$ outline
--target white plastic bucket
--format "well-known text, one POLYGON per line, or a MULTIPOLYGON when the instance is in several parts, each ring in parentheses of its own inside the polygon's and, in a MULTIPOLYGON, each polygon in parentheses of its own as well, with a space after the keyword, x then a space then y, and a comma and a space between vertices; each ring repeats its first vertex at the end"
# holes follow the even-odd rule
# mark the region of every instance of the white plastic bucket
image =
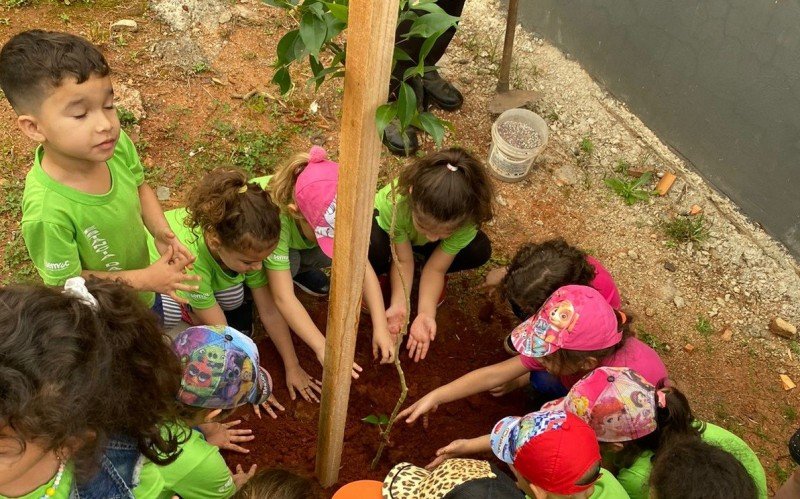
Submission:
POLYGON ((492 175, 501 180, 508 182, 517 182, 523 180, 528 174, 535 159, 547 145, 549 134, 549 130, 545 121, 534 112, 518 108, 505 111, 497 118, 492 127, 492 144, 490 148, 488 162, 492 175), (500 125, 508 121, 514 121, 526 124, 535 130, 539 137, 540 141, 539 145, 532 149, 522 149, 513 146, 500 136, 498 129, 500 125))

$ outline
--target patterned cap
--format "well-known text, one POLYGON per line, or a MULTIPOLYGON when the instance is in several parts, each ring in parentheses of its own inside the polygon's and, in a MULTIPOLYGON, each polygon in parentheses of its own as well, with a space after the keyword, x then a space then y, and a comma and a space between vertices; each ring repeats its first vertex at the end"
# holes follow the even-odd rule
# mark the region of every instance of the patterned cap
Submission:
POLYGON ((533 412, 523 417, 507 417, 498 422, 494 427, 490 436, 492 449, 496 456, 503 461, 514 466, 525 479, 551 493, 567 495, 578 493, 589 488, 593 482, 577 485, 592 468, 598 465, 601 459, 598 442, 593 431, 584 421, 573 415, 562 410, 533 412))
POLYGON ((257 347, 250 338, 233 328, 226 326, 196 326, 188 328, 173 340, 172 345, 181 362, 183 373, 178 399, 183 403, 191 406, 215 409, 231 409, 247 403, 258 404, 265 402, 272 393, 272 381, 266 370, 260 367, 257 347))
MULTIPOLYGON (((395 465, 383 481, 382 498, 389 499, 497 499, 511 497, 519 497, 520 492, 513 480, 486 461, 470 459, 455 458, 446 460, 435 469, 430 471, 406 462, 395 465)), ((365 495, 357 499, 364 499, 371 497, 365 495)))
POLYGON ((538 312, 515 328, 511 335, 512 342, 517 351, 524 356, 537 358, 546 356, 561 348, 579 351, 587 351, 600 350, 618 344, 622 339, 622 333, 619 329, 616 315, 611 307, 599 292, 592 287, 579 285, 568 285, 558 289, 550 296, 538 312))
POLYGON ((323 252, 329 257, 333 257, 333 247, 335 227, 336 202, 339 173, 339 165, 327 159, 327 152, 321 147, 315 146, 310 150, 308 164, 299 175, 295 185, 294 196, 298 209, 313 229, 318 243, 323 252))
POLYGON ((595 432, 600 442, 624 442, 634 440, 652 433, 657 428, 656 415, 656 388, 638 373, 628 368, 614 367, 600 367, 585 376, 572 387, 566 396, 561 399, 545 404, 542 409, 555 410, 564 410, 576 415, 589 424, 595 432))

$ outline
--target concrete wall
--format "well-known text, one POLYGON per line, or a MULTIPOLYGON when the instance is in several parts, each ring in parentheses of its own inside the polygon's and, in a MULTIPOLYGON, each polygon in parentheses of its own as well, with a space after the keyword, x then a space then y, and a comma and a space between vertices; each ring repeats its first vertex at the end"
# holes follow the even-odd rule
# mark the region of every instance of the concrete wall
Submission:
POLYGON ((695 165, 696 169, 718 189, 734 200, 743 211, 800 256, 800 35, 800 4, 795 0, 520 0, 520 21, 527 29, 537 32, 573 56, 612 93, 623 101, 659 136, 695 165))

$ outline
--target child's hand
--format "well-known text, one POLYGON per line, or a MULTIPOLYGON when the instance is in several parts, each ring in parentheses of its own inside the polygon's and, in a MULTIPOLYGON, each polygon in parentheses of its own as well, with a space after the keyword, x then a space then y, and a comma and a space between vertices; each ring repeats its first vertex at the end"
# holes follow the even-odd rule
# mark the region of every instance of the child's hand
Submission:
POLYGON ((386 314, 389 332, 393 335, 399 335, 406 317, 406 306, 400 306, 392 305, 386 310, 386 314))
POLYGON ((185 270, 191 262, 181 255, 175 254, 172 246, 168 246, 165 251, 159 259, 148 267, 149 283, 146 289, 168 295, 174 300, 179 303, 188 303, 188 301, 178 296, 176 291, 196 291, 200 287, 186 283, 200 281, 202 277, 195 275, 189 275, 185 274, 185 270))
MULTIPOLYGON (((352 375, 353 379, 357 379, 360 377, 360 373, 364 370, 355 362, 353 362, 352 375)), ((317 359, 324 368, 324 357, 325 353, 324 349, 324 345, 320 350, 316 352, 317 359)))
POLYGON ((372 343, 373 357, 376 361, 380 357, 380 364, 386 364, 394 362, 395 347, 397 339, 397 336, 391 335, 388 330, 382 330, 377 328, 373 330, 373 338, 372 343))
POLYGON ((507 274, 507 267, 501 267, 492 270, 487 273, 484 282, 479 286, 479 290, 480 289, 490 288, 490 292, 494 290, 503 280, 507 274))
POLYGON ((437 326, 436 322, 434 318, 425 314, 418 314, 411 327, 409 333, 409 338, 407 344, 407 348, 409 351, 409 357, 413 357, 415 362, 425 358, 429 348, 430 344, 435 338, 437 326))
POLYGON ((255 438, 250 429, 233 429, 233 427, 240 424, 242 420, 237 420, 225 423, 214 422, 213 419, 221 413, 221 409, 217 409, 209 413, 205 419, 206 423, 199 425, 199 429, 203 434, 207 442, 221 449, 248 454, 250 451, 237 444, 247 442, 255 438))
POLYGON ((467 452, 469 440, 464 439, 459 439, 452 442, 446 446, 441 448, 436 451, 436 458, 424 467, 428 470, 432 470, 448 459, 455 458, 470 454, 467 452))
POLYGON ((439 403, 434 390, 426 395, 416 402, 398 414, 396 421, 405 418, 407 424, 414 423, 421 415, 423 418, 423 424, 424 428, 428 428, 428 412, 435 412, 438 408, 439 403))
POLYGON ((243 487, 255 474, 257 468, 257 464, 253 464, 249 470, 245 472, 240 464, 237 464, 236 469, 236 473, 232 477, 235 486, 237 490, 243 487))
POLYGON ((273 419, 277 419, 277 414, 274 412, 273 407, 283 412, 285 409, 277 400, 273 394, 269 397, 267 401, 261 404, 261 406, 254 404, 252 405, 254 412, 259 419, 261 419, 260 407, 264 408, 267 412, 273 419))
POLYGON ((296 389, 307 402, 319 402, 319 396, 321 396, 321 382, 306 373, 304 369, 298 365, 292 366, 286 368, 286 382, 290 395, 291 400, 296 400, 296 389))
POLYGON ((191 269, 192 265, 196 258, 179 240, 171 229, 167 226, 158 231, 154 236, 154 241, 157 249, 160 255, 164 255, 168 247, 172 247, 175 255, 179 255, 183 259, 188 260, 187 268, 191 269))

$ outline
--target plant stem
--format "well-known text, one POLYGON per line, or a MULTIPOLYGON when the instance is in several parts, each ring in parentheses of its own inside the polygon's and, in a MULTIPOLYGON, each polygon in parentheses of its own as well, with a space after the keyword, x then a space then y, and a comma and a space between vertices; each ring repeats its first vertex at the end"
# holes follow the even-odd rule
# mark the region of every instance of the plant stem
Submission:
MULTIPOLYGON (((384 450, 389 441, 389 436, 398 413, 406 399, 408 390, 403 369, 400 360, 400 352, 402 343, 407 331, 408 326, 410 319, 410 295, 409 288, 403 276, 402 272, 398 272, 401 282, 406 301, 406 315, 395 345, 395 349, 394 364, 398 374, 401 389, 399 397, 391 414, 385 429, 380 433, 381 441, 375 456, 371 463, 370 468, 372 471, 376 468, 384 450)), ((399 270, 399 261, 394 244, 392 241, 396 225, 397 207, 396 185, 391 188, 392 202, 392 214, 389 234, 390 238, 390 247, 393 263, 399 270)))

